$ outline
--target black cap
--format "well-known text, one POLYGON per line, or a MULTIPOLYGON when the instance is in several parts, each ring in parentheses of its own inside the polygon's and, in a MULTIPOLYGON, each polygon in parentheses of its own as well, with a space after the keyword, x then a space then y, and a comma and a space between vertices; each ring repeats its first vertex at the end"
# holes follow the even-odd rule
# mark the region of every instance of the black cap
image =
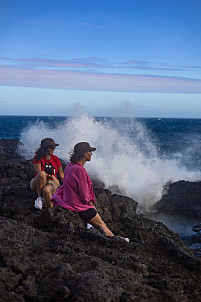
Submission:
POLYGON ((50 146, 57 146, 60 144, 56 144, 54 140, 51 138, 44 138, 41 142, 41 147, 50 146))
POLYGON ((95 151, 96 149, 95 147, 91 147, 89 143, 87 142, 81 142, 77 143, 74 147, 74 153, 82 155, 80 154, 83 154, 89 152, 95 151))

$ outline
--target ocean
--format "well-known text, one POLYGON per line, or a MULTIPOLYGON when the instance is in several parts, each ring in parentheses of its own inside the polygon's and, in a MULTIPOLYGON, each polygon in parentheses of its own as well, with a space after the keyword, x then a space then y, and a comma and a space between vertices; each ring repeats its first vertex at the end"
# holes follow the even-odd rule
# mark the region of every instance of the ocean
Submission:
MULTIPOLYGON (((85 115, 78 117, 26 116, 0 116, 0 139, 4 138, 9 139, 18 138, 22 143, 19 151, 27 159, 32 158, 41 141, 45 137, 52 137, 59 145, 55 151, 55 154, 65 161, 69 161, 69 152, 78 141, 87 141, 98 149, 92 155, 92 161, 86 165, 87 171, 105 183, 106 187, 114 191, 116 187, 122 193, 135 199, 139 204, 139 209, 145 213, 149 213, 150 207, 161 198, 163 187, 169 181, 173 182, 181 180, 196 181, 201 180, 201 119, 152 118, 125 118, 91 117, 85 115)), ((156 219, 163 222, 171 229, 181 234, 191 234, 193 225, 199 222, 198 219, 194 219, 186 217, 174 217, 166 215, 157 215, 156 219)))

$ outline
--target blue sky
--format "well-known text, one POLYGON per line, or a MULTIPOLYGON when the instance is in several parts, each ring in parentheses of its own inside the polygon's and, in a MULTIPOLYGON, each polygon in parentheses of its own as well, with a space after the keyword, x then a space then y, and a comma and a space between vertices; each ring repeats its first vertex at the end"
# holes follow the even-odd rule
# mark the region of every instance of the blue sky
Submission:
POLYGON ((107 1, 103 0, 39 0, 9 0, 0 2, 0 115, 68 115, 84 113, 96 116, 194 117, 201 119, 201 0, 111 0, 107 1))

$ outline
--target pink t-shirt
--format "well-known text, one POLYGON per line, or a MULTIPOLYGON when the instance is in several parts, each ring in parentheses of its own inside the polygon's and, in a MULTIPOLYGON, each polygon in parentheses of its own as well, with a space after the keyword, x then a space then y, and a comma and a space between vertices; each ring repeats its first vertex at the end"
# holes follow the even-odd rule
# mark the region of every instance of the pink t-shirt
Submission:
POLYGON ((94 207, 88 203, 91 201, 95 204, 95 194, 94 194, 92 182, 88 174, 83 166, 79 162, 75 163, 77 164, 69 163, 65 169, 64 175, 63 184, 54 194, 52 198, 53 205, 59 205, 64 208, 69 209, 76 212, 81 212, 94 207))

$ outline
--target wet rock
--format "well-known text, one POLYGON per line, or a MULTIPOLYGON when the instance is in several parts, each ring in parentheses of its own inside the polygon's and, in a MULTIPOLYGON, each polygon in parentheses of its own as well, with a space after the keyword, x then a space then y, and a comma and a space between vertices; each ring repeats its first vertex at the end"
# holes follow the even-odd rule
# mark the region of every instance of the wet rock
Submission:
MULTIPOLYGON (((48 209, 36 210, 33 205, 36 195, 29 189, 29 182, 33 174, 32 166, 30 161, 26 161, 16 156, 16 160, 1 162, 0 175, 2 179, 0 186, 0 301, 24 302, 29 301, 35 302, 58 301, 98 301, 103 302, 124 301, 133 302, 146 301, 176 301, 201 301, 201 287, 200 283, 201 273, 201 262, 186 245, 177 234, 173 233, 162 223, 150 220, 136 213, 137 203, 129 197, 113 194, 97 181, 95 189, 97 208, 104 220, 114 233, 130 239, 129 243, 123 240, 106 237, 96 229, 86 229, 84 224, 77 214, 59 207, 48 209), (9 168, 9 176, 5 175, 9 168)), ((8 148, 14 146, 9 141, 8 148)), ((6 143, 4 139, 3 144, 6 149, 6 143)))
POLYGON ((18 147, 20 143, 21 142, 17 139, 10 139, 12 140, 5 139, 1 139, 0 142, 0 165, 1 163, 4 164, 6 160, 7 161, 11 161, 10 162, 14 160, 21 159, 22 159, 22 157, 17 151, 18 147))
POLYGON ((182 214, 197 217, 201 217, 201 181, 199 182, 177 181, 179 182, 172 183, 167 186, 161 199, 158 203, 154 205, 154 210, 158 212, 162 212, 170 214, 182 214))
POLYGON ((198 224, 194 226, 193 227, 193 231, 196 232, 201 232, 201 223, 199 224, 198 224))

